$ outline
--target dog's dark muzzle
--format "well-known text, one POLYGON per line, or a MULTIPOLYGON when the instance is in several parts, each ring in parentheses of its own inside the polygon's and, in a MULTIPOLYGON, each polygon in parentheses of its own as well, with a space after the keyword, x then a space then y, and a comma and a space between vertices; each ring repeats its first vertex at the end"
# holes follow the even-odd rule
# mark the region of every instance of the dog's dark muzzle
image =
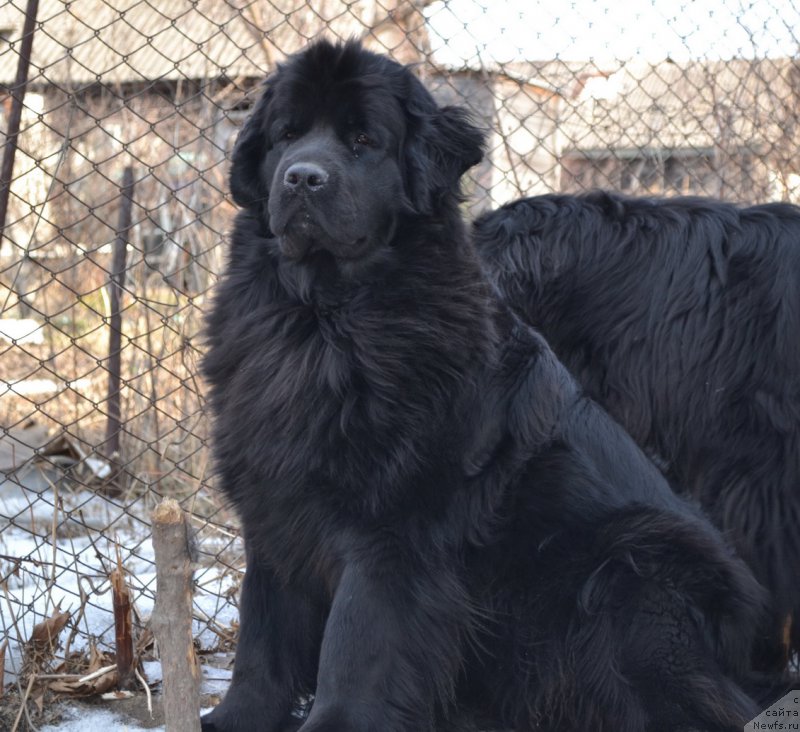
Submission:
POLYGON ((347 165, 352 165, 346 148, 331 129, 319 128, 310 132, 288 148, 274 174, 268 204, 271 228, 278 240, 282 254, 290 259, 298 260, 316 252, 326 252, 337 259, 353 259, 362 256, 369 241, 369 229, 364 225, 365 215, 356 204, 362 197, 353 193, 353 176, 347 165))
POLYGON ((328 238, 323 223, 325 219, 322 209, 333 205, 333 182, 328 166, 305 158, 289 164, 275 182, 270 198, 271 214, 274 232, 281 241, 281 249, 286 256, 295 259, 301 258, 312 251, 326 248, 325 243, 328 238))
POLYGON ((300 259, 312 252, 327 249, 327 235, 314 216, 305 205, 301 205, 287 220, 279 236, 280 248, 283 254, 291 259, 300 259))

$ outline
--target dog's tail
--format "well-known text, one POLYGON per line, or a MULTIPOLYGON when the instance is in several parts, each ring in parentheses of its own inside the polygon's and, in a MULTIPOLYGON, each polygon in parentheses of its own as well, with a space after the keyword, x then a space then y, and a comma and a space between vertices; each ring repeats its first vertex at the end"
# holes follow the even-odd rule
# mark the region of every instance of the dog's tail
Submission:
MULTIPOLYGON (((727 671, 737 674, 745 673, 749 665, 749 655, 757 628, 766 611, 766 593, 744 562, 736 556, 712 527, 701 519, 692 520, 685 515, 678 516, 662 509, 636 506, 615 511, 597 532, 597 556, 604 556, 604 565, 595 574, 610 570, 642 580, 649 580, 680 593, 700 612, 704 630, 715 656, 727 671)), ((582 605, 589 609, 601 584, 593 576, 584 587, 582 605)))
MULTIPOLYGON (((741 687, 749 679, 752 648, 758 628, 763 626, 766 595, 745 564, 725 544, 719 534, 700 518, 693 519, 650 507, 634 506, 615 511, 597 528, 591 552, 595 559, 595 569, 582 585, 578 601, 578 619, 573 630, 577 647, 591 647, 594 639, 585 636, 598 630, 596 624, 603 618, 614 617, 617 624, 616 638, 625 637, 624 649, 617 653, 623 677, 626 667, 645 677, 639 693, 648 697, 647 709, 660 708, 659 717, 673 719, 675 723, 703 721, 711 729, 739 729, 760 711, 741 687)), ((630 678, 633 685, 639 686, 637 678, 630 678)))
MULTIPOLYGON (((504 659, 497 669, 503 681, 497 703, 505 723, 520 729, 543 728, 579 732, 589 729, 618 732, 673 732, 677 730, 738 731, 761 711, 749 694, 751 648, 764 608, 764 593, 744 563, 727 548, 720 535, 701 517, 696 518, 662 508, 637 504, 607 511, 601 518, 561 528, 540 541, 530 556, 531 591, 493 595, 496 616, 521 618, 521 627, 499 625, 498 658, 504 659)), ((522 569, 518 563, 511 567, 516 574, 522 569)))

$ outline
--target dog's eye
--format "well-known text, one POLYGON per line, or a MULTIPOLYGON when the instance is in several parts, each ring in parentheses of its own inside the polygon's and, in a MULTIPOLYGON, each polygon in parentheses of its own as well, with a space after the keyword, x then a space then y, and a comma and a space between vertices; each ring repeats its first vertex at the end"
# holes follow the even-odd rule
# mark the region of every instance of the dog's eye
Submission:
POLYGON ((291 140, 295 139, 297 135, 295 131, 291 129, 285 129, 282 134, 282 140, 291 140))
POLYGON ((365 146, 369 146, 373 144, 372 140, 366 133, 362 132, 357 134, 354 141, 356 145, 365 146))

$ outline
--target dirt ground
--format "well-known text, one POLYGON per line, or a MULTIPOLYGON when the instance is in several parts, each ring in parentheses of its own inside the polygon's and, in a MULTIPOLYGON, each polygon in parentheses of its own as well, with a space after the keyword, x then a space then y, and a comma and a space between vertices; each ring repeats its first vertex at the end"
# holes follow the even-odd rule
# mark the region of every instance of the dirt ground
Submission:
MULTIPOLYGON (((144 729, 164 729, 165 722, 160 682, 151 685, 152 715, 149 709, 145 693, 139 689, 130 697, 111 701, 96 697, 84 699, 46 696, 40 710, 29 703, 31 720, 37 729, 49 726, 58 727, 62 725, 72 729, 78 728, 83 732, 116 732, 100 721, 96 724, 91 723, 94 716, 101 721, 104 717, 103 712, 115 715, 122 725, 144 729)), ((229 681, 225 673, 218 679, 217 669, 228 670, 232 662, 233 654, 216 654, 205 658, 202 665, 203 675, 203 688, 200 699, 200 709, 207 710, 220 702, 229 681)), ((5 732, 14 728, 20 708, 20 694, 14 686, 6 688, 6 694, 0 700, 0 731, 5 732)), ((31 728, 23 715, 17 728, 21 732, 29 732, 31 728)))

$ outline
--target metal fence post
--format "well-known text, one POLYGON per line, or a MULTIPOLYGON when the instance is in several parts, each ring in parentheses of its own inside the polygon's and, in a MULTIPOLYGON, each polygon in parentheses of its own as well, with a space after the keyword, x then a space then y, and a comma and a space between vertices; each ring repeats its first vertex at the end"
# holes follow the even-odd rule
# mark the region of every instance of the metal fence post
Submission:
POLYGON ((105 452, 110 458, 119 452, 121 425, 121 408, 120 404, 122 328, 121 302, 126 268, 127 248, 132 216, 134 182, 132 166, 128 166, 124 169, 121 190, 121 201, 116 235, 113 246, 112 263, 110 275, 110 305, 108 362, 107 369, 109 377, 106 405, 107 413, 107 425, 105 447, 105 452))
POLYGON ((23 102, 26 91, 38 5, 38 0, 28 0, 27 5, 15 81, 11 93, 12 98, 2 162, 0 166, 0 251, 2 249, 14 162, 21 119, 23 102))

